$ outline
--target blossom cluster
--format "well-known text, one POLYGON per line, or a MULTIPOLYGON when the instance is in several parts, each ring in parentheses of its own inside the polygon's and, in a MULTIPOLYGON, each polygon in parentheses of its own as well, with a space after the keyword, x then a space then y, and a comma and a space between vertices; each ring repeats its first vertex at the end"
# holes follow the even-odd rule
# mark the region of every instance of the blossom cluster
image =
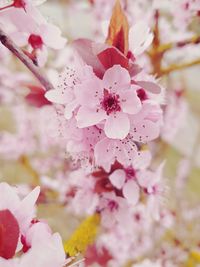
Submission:
POLYGON ((162 123, 162 110, 160 106, 162 99, 163 92, 153 77, 142 71, 136 63, 134 58, 127 58, 118 50, 114 47, 105 47, 91 42, 87 40, 78 40, 74 45, 82 57, 78 58, 74 68, 67 67, 61 75, 59 83, 56 89, 48 91, 46 94, 48 100, 61 105, 64 109, 63 113, 66 120, 66 133, 64 136, 66 139, 67 151, 76 157, 78 153, 89 160, 89 162, 93 161, 96 166, 100 166, 109 171, 112 165, 116 160, 127 167, 133 164, 134 160, 140 161, 140 159, 144 153, 141 150, 141 146, 155 139, 159 136, 160 130, 162 123), (95 54, 90 54, 97 48, 102 49, 95 54), (85 51, 79 51, 83 47, 85 51))
POLYGON ((198 176, 199 160, 198 136, 199 132, 198 119, 194 115, 199 107, 190 103, 192 96, 188 89, 185 76, 171 75, 173 71, 199 64, 199 45, 200 41, 198 28, 200 4, 198 0, 149 1, 145 0, 121 0, 57 1, 55 5, 50 1, 46 3, 47 7, 53 6, 53 13, 60 12, 60 19, 64 18, 64 31, 68 38, 62 37, 61 30, 53 24, 51 16, 47 19, 38 7, 46 0, 10 0, 0 3, 0 59, 2 63, 0 67, 0 114, 4 114, 0 120, 0 178, 6 175, 11 182, 14 176, 14 187, 4 182, 0 184, 0 267, 23 267, 32 266, 41 267, 88 266, 115 267, 174 267, 178 266, 195 267, 199 264, 199 211, 198 204, 189 202, 188 187, 193 182, 196 188, 197 180, 191 182, 190 175, 198 176), (36 204, 45 206, 45 210, 53 213, 56 229, 64 225, 61 235, 53 232, 45 220, 36 217, 36 204), (76 19, 83 14, 93 20, 89 28, 91 39, 82 38, 86 35, 76 19), (37 83, 19 66, 6 47, 24 63, 41 84, 37 83), (24 188, 18 182, 20 174, 12 169, 13 164, 17 164, 19 170, 25 173, 27 182, 24 188), (73 40, 77 35, 81 38, 73 40), (71 227, 74 232, 70 235, 71 227), (164 177, 171 176, 171 180, 164 177))

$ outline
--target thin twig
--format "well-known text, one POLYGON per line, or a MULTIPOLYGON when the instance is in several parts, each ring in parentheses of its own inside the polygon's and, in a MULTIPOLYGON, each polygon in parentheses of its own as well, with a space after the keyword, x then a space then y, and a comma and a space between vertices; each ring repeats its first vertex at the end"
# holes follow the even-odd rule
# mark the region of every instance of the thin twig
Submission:
POLYGON ((161 74, 160 76, 169 74, 170 73, 174 71, 180 70, 190 67, 200 64, 200 59, 196 59, 196 60, 189 62, 178 65, 174 64, 170 66, 168 67, 170 68, 163 69, 161 70, 161 74))
POLYGON ((7 35, 0 27, 0 42, 6 47, 23 63, 34 75, 47 91, 53 89, 53 85, 50 82, 42 72, 40 68, 36 67, 30 58, 19 48, 17 46, 7 35))
POLYGON ((199 44, 200 42, 200 36, 194 36, 191 38, 187 39, 183 41, 174 42, 170 43, 162 44, 158 47, 158 52, 160 53, 164 53, 169 50, 175 48, 180 48, 190 44, 199 44))

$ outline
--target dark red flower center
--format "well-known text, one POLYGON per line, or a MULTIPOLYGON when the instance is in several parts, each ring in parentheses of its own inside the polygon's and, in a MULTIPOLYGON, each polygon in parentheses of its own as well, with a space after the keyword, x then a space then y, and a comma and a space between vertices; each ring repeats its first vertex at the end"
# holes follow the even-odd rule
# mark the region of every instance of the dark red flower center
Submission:
POLYGON ((111 212, 118 209, 119 207, 118 203, 113 200, 110 200, 108 203, 108 207, 111 212))
POLYGON ((0 213, 0 257, 2 257, 6 259, 8 259, 12 258, 15 254, 16 248, 18 243, 19 235, 19 227, 18 223, 16 219, 10 211, 6 209, 7 210, 1 210, 0 213))
POLYGON ((148 98, 148 97, 144 89, 140 88, 142 89, 138 89, 137 91, 137 95, 141 101, 147 100, 148 98))
POLYGON ((109 114, 114 112, 121 111, 121 109, 119 99, 119 95, 114 94, 110 93, 109 92, 108 90, 104 89, 104 97, 102 101, 101 100, 101 105, 104 110, 106 111, 107 115, 109 115, 109 114))
POLYGON ((28 39, 28 43, 32 46, 33 49, 41 49, 43 45, 43 41, 41 37, 39 35, 31 34, 28 39))
POLYGON ((135 170, 131 167, 129 167, 125 169, 126 175, 126 179, 129 180, 135 178, 135 174, 136 174, 135 170))

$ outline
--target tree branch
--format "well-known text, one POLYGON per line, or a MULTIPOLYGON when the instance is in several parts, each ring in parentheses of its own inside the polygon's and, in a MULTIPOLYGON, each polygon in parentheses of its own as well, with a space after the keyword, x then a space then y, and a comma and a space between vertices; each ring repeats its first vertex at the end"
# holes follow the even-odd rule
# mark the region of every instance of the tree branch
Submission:
POLYGON ((197 59, 193 61, 185 63, 178 65, 174 64, 170 66, 168 67, 170 68, 163 69, 161 70, 161 74, 160 76, 169 74, 170 73, 174 71, 180 70, 190 67, 200 64, 200 58, 198 59, 197 59))
POLYGON ((6 47, 23 63, 33 74, 43 86, 46 90, 50 90, 53 89, 53 85, 50 82, 42 72, 40 68, 36 67, 30 58, 19 48, 14 43, 4 32, 0 27, 0 42, 6 47))
POLYGON ((179 41, 174 43, 170 43, 162 44, 158 47, 158 52, 160 53, 164 53, 169 50, 175 48, 180 48, 190 44, 199 44, 200 42, 200 36, 193 36, 192 38, 184 40, 185 41, 179 41))

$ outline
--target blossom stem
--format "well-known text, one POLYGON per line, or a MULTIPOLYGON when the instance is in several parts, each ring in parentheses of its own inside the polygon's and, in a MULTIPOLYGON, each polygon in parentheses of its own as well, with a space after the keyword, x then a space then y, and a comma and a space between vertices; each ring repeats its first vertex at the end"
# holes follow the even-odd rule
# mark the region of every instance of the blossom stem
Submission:
POLYGON ((162 44, 158 47, 157 51, 160 53, 164 53, 169 50, 175 48, 180 48, 190 44, 199 44, 200 42, 200 36, 194 36, 191 38, 183 41, 179 41, 174 43, 170 43, 162 44))
POLYGON ((1 9, 0 7, 0 11, 7 9, 14 6, 12 5, 14 4, 10 4, 10 5, 2 7, 1 9))
POLYGON ((46 90, 48 90, 53 89, 53 85, 50 82, 42 72, 41 69, 34 65, 34 64, 30 58, 11 40, 1 28, 0 29, 0 42, 6 47, 23 63, 33 74, 43 86, 46 90))
POLYGON ((198 59, 197 59, 193 61, 185 63, 178 65, 174 64, 170 66, 168 67, 170 68, 163 69, 161 70, 161 74, 160 76, 166 75, 174 71, 180 70, 190 67, 200 64, 200 58, 198 59))

